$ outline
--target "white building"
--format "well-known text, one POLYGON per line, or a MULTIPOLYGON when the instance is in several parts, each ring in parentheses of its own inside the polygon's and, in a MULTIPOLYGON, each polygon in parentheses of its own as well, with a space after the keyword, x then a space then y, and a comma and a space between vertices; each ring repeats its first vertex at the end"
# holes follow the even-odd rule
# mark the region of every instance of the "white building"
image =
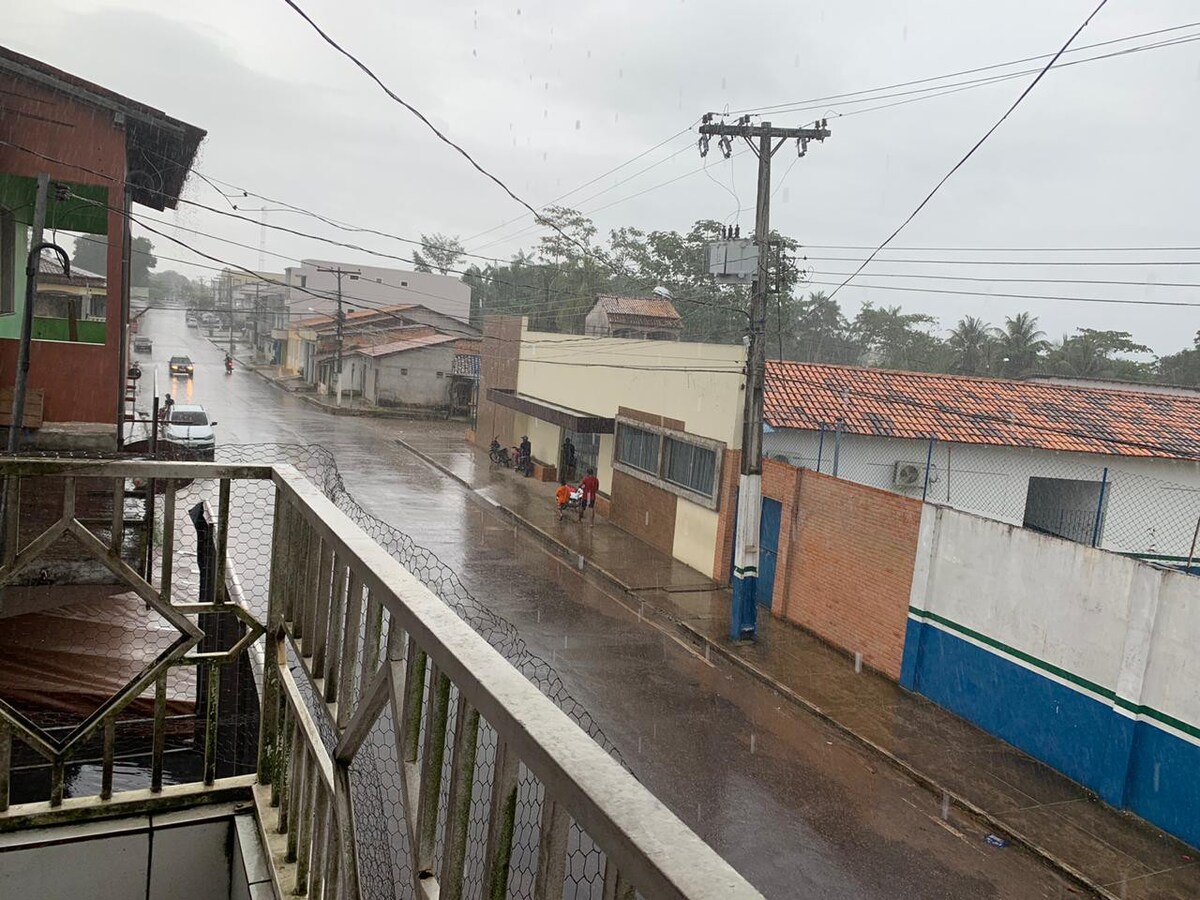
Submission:
POLYGON ((336 312, 337 275, 320 269, 339 268, 356 273, 342 275, 342 294, 346 311, 404 304, 420 305, 465 323, 470 320, 471 288, 456 277, 398 269, 307 259, 299 266, 285 269, 285 279, 290 288, 289 306, 294 318, 303 318, 317 314, 331 315, 336 312))
POLYGON ((893 371, 814 364, 769 362, 767 378, 764 453, 796 465, 1115 551, 1181 566, 1200 548, 1194 545, 1200 514, 1200 397, 1190 392, 1161 392, 893 371))

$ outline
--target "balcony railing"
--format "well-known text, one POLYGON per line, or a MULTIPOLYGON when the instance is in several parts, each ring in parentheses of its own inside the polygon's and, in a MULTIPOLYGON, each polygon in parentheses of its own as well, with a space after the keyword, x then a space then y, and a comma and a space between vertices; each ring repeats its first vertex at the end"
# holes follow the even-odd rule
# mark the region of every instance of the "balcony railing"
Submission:
POLYGON ((0 831, 61 819, 67 794, 64 770, 92 750, 98 751, 99 790, 86 800, 89 816, 123 799, 113 788, 118 727, 125 730, 134 701, 151 704, 151 723, 129 733, 148 743, 149 794, 161 793, 169 737, 168 682, 182 672, 195 692, 196 794, 246 784, 246 778, 222 774, 223 674, 251 654, 257 659, 251 691, 260 701, 253 793, 273 857, 277 889, 317 897, 439 897, 752 898, 756 891, 463 620, 292 467, 118 461, 10 460, 0 463, 6 497, 0 586, 28 582, 42 555, 68 535, 83 558, 98 564, 179 633, 125 687, 80 722, 54 732, 8 702, 0 702, 0 831), (10 768, 16 750, 39 756, 52 775, 44 801, 9 806, 10 768), (192 533, 183 506, 193 502, 214 520, 211 532, 192 533), (222 620, 226 634, 215 644, 213 631, 222 620))

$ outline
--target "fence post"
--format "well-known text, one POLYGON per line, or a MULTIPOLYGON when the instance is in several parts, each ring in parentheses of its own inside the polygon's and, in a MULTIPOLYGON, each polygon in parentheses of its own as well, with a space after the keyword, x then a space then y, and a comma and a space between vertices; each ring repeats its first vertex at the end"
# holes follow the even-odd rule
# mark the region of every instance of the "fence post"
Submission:
POLYGON ((820 474, 823 454, 823 446, 825 434, 825 426, 824 422, 820 422, 818 452, 816 471, 820 474))
POLYGON ((1107 484, 1108 467, 1104 467, 1103 471, 1098 503, 1094 522, 1091 546, 1098 547, 1104 505, 1106 496, 1107 484))
POLYGON ((930 473, 933 451, 935 442, 935 438, 931 436, 929 439, 926 464, 924 476, 924 482, 922 496, 922 502, 926 502, 930 480, 930 473))
POLYGON ((832 475, 837 478, 839 473, 840 448, 843 420, 839 417, 835 425, 834 440, 832 475))

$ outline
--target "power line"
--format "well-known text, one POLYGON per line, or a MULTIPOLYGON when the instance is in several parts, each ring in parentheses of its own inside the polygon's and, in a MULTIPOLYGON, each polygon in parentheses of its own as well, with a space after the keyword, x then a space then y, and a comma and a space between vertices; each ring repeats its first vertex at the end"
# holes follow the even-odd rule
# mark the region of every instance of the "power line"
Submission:
MULTIPOLYGON (((304 20, 328 45, 355 65, 391 99, 405 108, 432 131, 442 142, 456 151, 476 170, 498 186, 502 191, 536 217, 541 217, 534 207, 514 192, 505 182, 481 165, 461 146, 449 138, 430 121, 423 113, 392 90, 364 63, 353 54, 344 48, 320 27, 313 20, 294 0, 282 1, 304 20)), ((563 237, 580 248, 587 255, 592 255, 589 249, 554 223, 541 219, 563 237)))
POLYGON ((974 154, 1007 119, 1024 100, 1092 19, 1107 4, 1108 0, 1100 0, 1099 4, 1084 20, 1000 118, 942 178, 901 224, 869 255, 852 275, 835 288, 830 296, 830 300, 858 274, 911 222, 932 199, 940 189, 974 154))
MULTIPOLYGON (((1200 251, 1200 246, 1173 245, 1169 246, 1097 246, 1020 247, 1006 246, 993 247, 983 246, 893 246, 886 248, 885 252, 1071 252, 1080 253, 1103 252, 1107 253, 1120 252, 1175 252, 1200 251)), ((804 249, 839 250, 871 250, 875 245, 804 244, 804 249)))
MULTIPOLYGON (((1038 300, 1116 305, 1174 307, 1200 307, 1200 302, 1159 300, 1135 300, 1123 298, 1107 298, 978 291, 945 289, 932 287, 911 287, 855 283, 855 287, 859 289, 893 291, 910 293, 939 294, 1004 299, 1038 300)), ((844 286, 846 282, 812 280, 807 284, 827 287, 844 286)), ((836 291, 828 295, 827 299, 831 299, 836 291)))
MULTIPOLYGON (((795 111, 796 107, 811 104, 819 104, 925 84, 1038 61, 1050 58, 1052 54, 1041 54, 980 67, 971 68, 950 73, 895 83, 874 88, 828 95, 801 100, 741 109, 730 112, 729 115, 759 114, 771 111, 795 111)), ((1123 42, 1161 35, 1200 26, 1200 22, 1193 22, 1164 28, 1080 46, 1066 51, 1070 53, 1078 53, 1123 42)), ((1029 74, 1034 69, 1017 74, 1029 74)), ((1073 66, 1078 61, 1069 61, 1073 66)), ((877 96, 869 99, 882 99, 877 96)))
MULTIPOLYGON (((1102 260, 1098 261, 1028 260, 975 260, 953 259, 915 259, 888 257, 880 261, 897 264, 977 266, 1069 267, 1144 267, 1193 266, 1200 265, 1200 259, 1186 260, 1102 260)), ((858 262, 860 257, 822 256, 801 256, 802 259, 837 262, 858 262)), ((874 257, 868 256, 868 262, 874 257)))
MULTIPOLYGON (((657 150, 669 143, 690 132, 699 119, 696 119, 685 128, 620 164, 547 202, 543 207, 557 204, 579 191, 588 187, 657 150)), ((491 233, 523 219, 526 216, 522 214, 483 231, 472 235, 464 239, 468 243, 478 238, 491 233)), ((658 165, 676 157, 677 153, 664 158, 658 165)), ((651 166, 630 177, 634 178, 655 166, 651 166)), ((608 188, 611 190, 630 179, 626 179, 608 188)))
MULTIPOLYGON (((1077 284, 1115 286, 1182 288, 1200 288, 1200 282, 1140 281, 1094 279, 994 277, 959 275, 938 275, 922 273, 882 272, 873 271, 862 276, 866 278, 886 278, 976 282, 989 283, 1077 284)), ((812 271, 812 275, 841 278, 849 274, 845 272, 830 272, 812 271)))

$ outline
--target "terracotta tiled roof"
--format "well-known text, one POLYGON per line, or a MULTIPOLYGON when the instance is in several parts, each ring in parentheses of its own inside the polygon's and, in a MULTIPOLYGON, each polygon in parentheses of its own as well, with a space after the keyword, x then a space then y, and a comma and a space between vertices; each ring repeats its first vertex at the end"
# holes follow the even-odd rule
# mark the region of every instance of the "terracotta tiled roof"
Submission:
POLYGON ((1200 457, 1200 398, 1019 381, 773 361, 766 364, 765 421, 773 428, 815 429, 833 428, 840 417, 845 433, 920 439, 932 437, 942 441, 1130 456, 1179 458, 1200 457))
POLYGON ((671 301, 661 297, 631 297, 608 295, 598 295, 596 305, 606 312, 612 324, 650 325, 654 327, 679 328, 683 327, 679 314, 671 301))

